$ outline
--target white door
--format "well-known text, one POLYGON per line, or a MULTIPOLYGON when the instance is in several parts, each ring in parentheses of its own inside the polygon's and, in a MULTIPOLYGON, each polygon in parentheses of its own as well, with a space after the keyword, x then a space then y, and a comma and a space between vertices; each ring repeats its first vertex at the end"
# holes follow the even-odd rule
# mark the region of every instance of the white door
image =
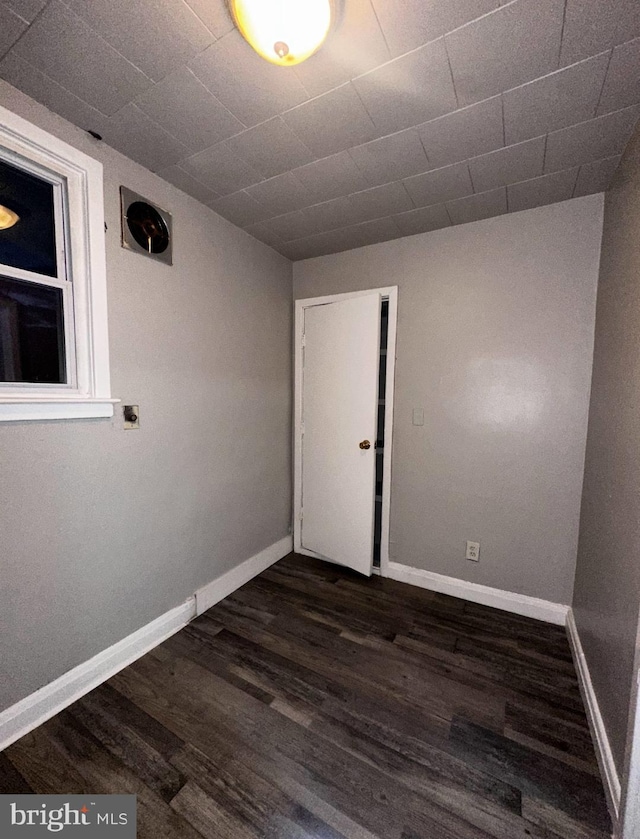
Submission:
POLYGON ((377 411, 381 297, 378 292, 340 301, 306 307, 304 311, 304 338, 302 384, 302 497, 301 546, 307 550, 368 575, 372 569, 375 492, 375 446, 377 411))

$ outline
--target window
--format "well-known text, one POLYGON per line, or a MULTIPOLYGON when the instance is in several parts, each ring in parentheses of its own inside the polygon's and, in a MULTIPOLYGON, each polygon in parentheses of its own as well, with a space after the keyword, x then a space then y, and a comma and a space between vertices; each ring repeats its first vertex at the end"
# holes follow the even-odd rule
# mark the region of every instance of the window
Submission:
POLYGON ((20 118, 0 106, 0 421, 113 416, 114 399, 110 395, 107 327, 102 170, 101 164, 20 118))

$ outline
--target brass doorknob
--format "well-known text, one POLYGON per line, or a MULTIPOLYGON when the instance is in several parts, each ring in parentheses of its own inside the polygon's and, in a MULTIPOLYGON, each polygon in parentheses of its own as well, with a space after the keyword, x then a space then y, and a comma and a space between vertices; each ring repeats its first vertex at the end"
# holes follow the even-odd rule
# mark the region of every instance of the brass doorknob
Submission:
POLYGON ((369 440, 362 440, 364 441, 360 442, 359 447, 361 449, 366 450, 370 449, 371 445, 371 444, 369 440))

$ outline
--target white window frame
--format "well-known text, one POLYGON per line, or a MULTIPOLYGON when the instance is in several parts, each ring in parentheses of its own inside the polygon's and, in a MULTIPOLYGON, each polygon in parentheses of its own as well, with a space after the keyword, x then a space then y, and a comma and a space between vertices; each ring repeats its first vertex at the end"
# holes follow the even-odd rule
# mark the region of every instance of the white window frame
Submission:
MULTIPOLYGON (((57 279, 23 272, 24 278, 47 286, 63 288, 67 384, 0 383, 0 421, 50 420, 105 417, 113 416, 114 406, 119 400, 111 398, 107 314, 105 232, 102 164, 4 108, 0 106, 0 156, 11 164, 14 155, 17 164, 42 178, 42 169, 49 174, 49 181, 53 183, 58 217, 63 206, 63 191, 66 208, 66 225, 56 218, 56 229, 59 271, 57 279), (60 228, 65 230, 63 241, 58 240, 60 228)), ((12 268, 5 273, 18 279, 21 272, 12 268)))

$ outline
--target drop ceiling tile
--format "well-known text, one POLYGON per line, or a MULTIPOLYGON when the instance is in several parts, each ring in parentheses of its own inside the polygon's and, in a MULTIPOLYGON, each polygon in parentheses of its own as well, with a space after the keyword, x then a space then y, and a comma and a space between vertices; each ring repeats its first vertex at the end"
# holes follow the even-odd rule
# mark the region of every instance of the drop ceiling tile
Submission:
POLYGON ((384 218, 370 221, 322 234, 327 247, 332 250, 328 252, 336 252, 398 238, 400 234, 399 229, 393 218, 384 218))
POLYGON ((16 55, 15 51, 11 51, 0 63, 0 77, 77 126, 102 134, 109 118, 104 115, 65 89, 36 68, 16 55))
POLYGON ((307 100, 309 96, 291 68, 279 67, 260 58, 237 31, 233 30, 196 57, 189 65, 195 74, 216 97, 246 126, 253 126, 307 100))
POLYGON ((637 0, 567 0, 560 64, 563 66, 608 49, 616 45, 640 36, 640 5, 637 0))
POLYGON ((461 105, 482 100, 539 77, 556 69, 563 21, 564 0, 517 0, 445 37, 458 98, 461 105))
POLYGON ((260 174, 223 141, 211 148, 183 160, 180 164, 190 175, 222 196, 236 192, 261 180, 260 174))
POLYGON ((326 254, 335 253, 392 239, 398 238, 400 233, 393 219, 387 218, 367 222, 346 228, 322 233, 286 243, 279 249, 282 254, 293 260, 305 259, 326 254))
POLYGON ((609 187, 614 174, 617 169, 621 159, 621 155, 608 158, 583 165, 580 168, 574 192, 574 197, 578 197, 582 196, 606 191, 609 187))
POLYGON ((321 237, 316 237, 313 239, 301 239, 294 242, 288 242, 277 248, 279 253, 292 261, 298 261, 326 254, 331 252, 323 248, 323 241, 321 237))
POLYGON ((436 39, 449 32, 499 7, 499 0, 450 0, 446 3, 441 0, 373 0, 376 12, 393 56, 397 56, 436 39))
POLYGON ((296 239, 305 238, 315 233, 315 228, 309 219, 304 215, 302 211, 298 210, 293 212, 283 214, 269 220, 264 223, 267 230, 280 239, 287 242, 296 239))
POLYGON ((524 182, 508 185, 507 190, 509 212, 515 212, 566 200, 572 198, 578 172, 577 167, 569 170, 562 171, 532 179, 524 182))
POLYGON ((107 143, 150 170, 155 172, 175 164, 189 153, 187 148, 150 119, 132 103, 123 108, 108 120, 103 130, 103 138, 107 143))
POLYGON ((347 197, 341 197, 306 208, 302 211, 309 224, 310 233, 319 233, 355 224, 362 220, 359 210, 347 197))
POLYGON ((226 0, 186 0, 187 4, 216 38, 220 38, 232 30, 235 25, 230 14, 226 0))
POLYGON ((29 24, 0 2, 0 58, 4 56, 11 48, 24 32, 29 24))
POLYGON ((181 140, 188 146, 191 152, 201 151, 243 130, 244 125, 223 106, 193 74, 188 68, 182 67, 152 87, 136 100, 136 105, 169 133, 181 140))
POLYGON ((15 46, 15 53, 44 73, 70 92, 104 114, 112 115, 150 86, 151 81, 90 28, 81 18, 57 0, 52 0, 15 46))
POLYGON ((320 157, 326 156, 373 139, 382 132, 377 131, 352 84, 348 83, 287 112, 282 115, 284 120, 303 142, 320 157))
POLYGON ((349 0, 343 7, 343 18, 320 50, 308 60, 295 67, 295 73, 311 96, 316 96, 326 92, 372 69, 389 60, 390 56, 386 43, 370 0, 349 0))
POLYGON ((622 153, 632 133, 640 113, 640 107, 634 106, 549 134, 545 159, 545 172, 551 172, 618 155, 622 153))
POLYGON ((431 167, 441 167, 470 158, 504 146, 503 122, 501 98, 498 96, 483 102, 465 108, 418 126, 418 131, 431 167))
POLYGON ((609 55, 604 53, 507 92, 503 96, 506 143, 512 144, 592 118, 595 113, 609 61, 609 55))
POLYGON ((285 244, 286 251, 282 251, 283 254, 293 261, 327 255, 333 254, 360 246, 358 245, 345 245, 344 236, 340 236, 337 231, 330 231, 285 244))
POLYGON ((612 54, 597 112, 600 115, 627 107, 640 102, 640 37, 626 44, 616 47, 612 54))
POLYGON ((402 182, 395 182, 369 189, 349 196, 349 200, 356 212, 358 221, 362 222, 394 215, 414 208, 414 204, 402 182))
POLYGON ((249 194, 267 207, 275 214, 282 214, 308 206, 314 203, 314 199, 308 190, 290 171, 247 188, 249 194))
POLYGON ((448 213, 444 204, 438 204, 421 208, 398 214, 393 217, 403 237, 426 232, 450 226, 451 222, 448 213))
POLYGON ((347 150, 321 159, 309 164, 293 170, 293 174, 308 188, 316 201, 320 202, 339 197, 365 189, 369 185, 351 157, 347 150))
POLYGON ((404 183, 417 208, 437 204, 472 194, 473 188, 467 163, 458 163, 435 170, 404 180, 404 183))
POLYGON ((391 133, 442 115, 458 108, 443 38, 439 39, 413 52, 392 61, 354 80, 354 84, 366 109, 380 134, 391 133))
POLYGON ((447 202, 447 209, 453 224, 464 224, 500 215, 507 212, 507 199, 505 186, 490 191, 473 195, 456 200, 447 202))
POLYGON ((204 204, 208 204, 219 197, 215 192, 197 180, 177 165, 173 165, 165 169, 160 170, 157 174, 165 180, 177 187, 187 194, 204 204))
POLYGON ((530 179, 543 174, 545 142, 545 137, 539 137, 486 154, 468 161, 475 192, 483 193, 504 185, 530 179))
POLYGON ((315 156, 296 136, 280 117, 276 117, 268 121, 248 130, 233 138, 231 143, 235 149, 259 171, 266 177, 272 177, 312 161, 315 156))
POLYGON ((399 229, 393 218, 384 218, 366 222, 357 226, 344 229, 345 239, 351 244, 348 246, 364 246, 394 239, 399 237, 400 233, 399 229))
POLYGON ((108 0, 67 0, 67 5, 121 54, 154 81, 158 81, 210 45, 215 38, 188 6, 181 0, 108 0))
POLYGON ((255 238, 272 247, 278 249, 283 243, 282 239, 270 230, 268 226, 265 222, 260 222, 245 228, 246 232, 255 237, 255 238))
POLYGON ((31 22, 44 7, 49 0, 3 0, 3 4, 25 21, 31 22))
POLYGON ((349 153, 360 170, 365 176, 369 185, 378 185, 387 183, 424 172, 430 168, 423 146, 416 130, 412 128, 351 149, 349 153))
POLYGON ((210 202, 209 206, 217 213, 238 226, 245 227, 265 220, 273 214, 245 191, 240 191, 210 202))

